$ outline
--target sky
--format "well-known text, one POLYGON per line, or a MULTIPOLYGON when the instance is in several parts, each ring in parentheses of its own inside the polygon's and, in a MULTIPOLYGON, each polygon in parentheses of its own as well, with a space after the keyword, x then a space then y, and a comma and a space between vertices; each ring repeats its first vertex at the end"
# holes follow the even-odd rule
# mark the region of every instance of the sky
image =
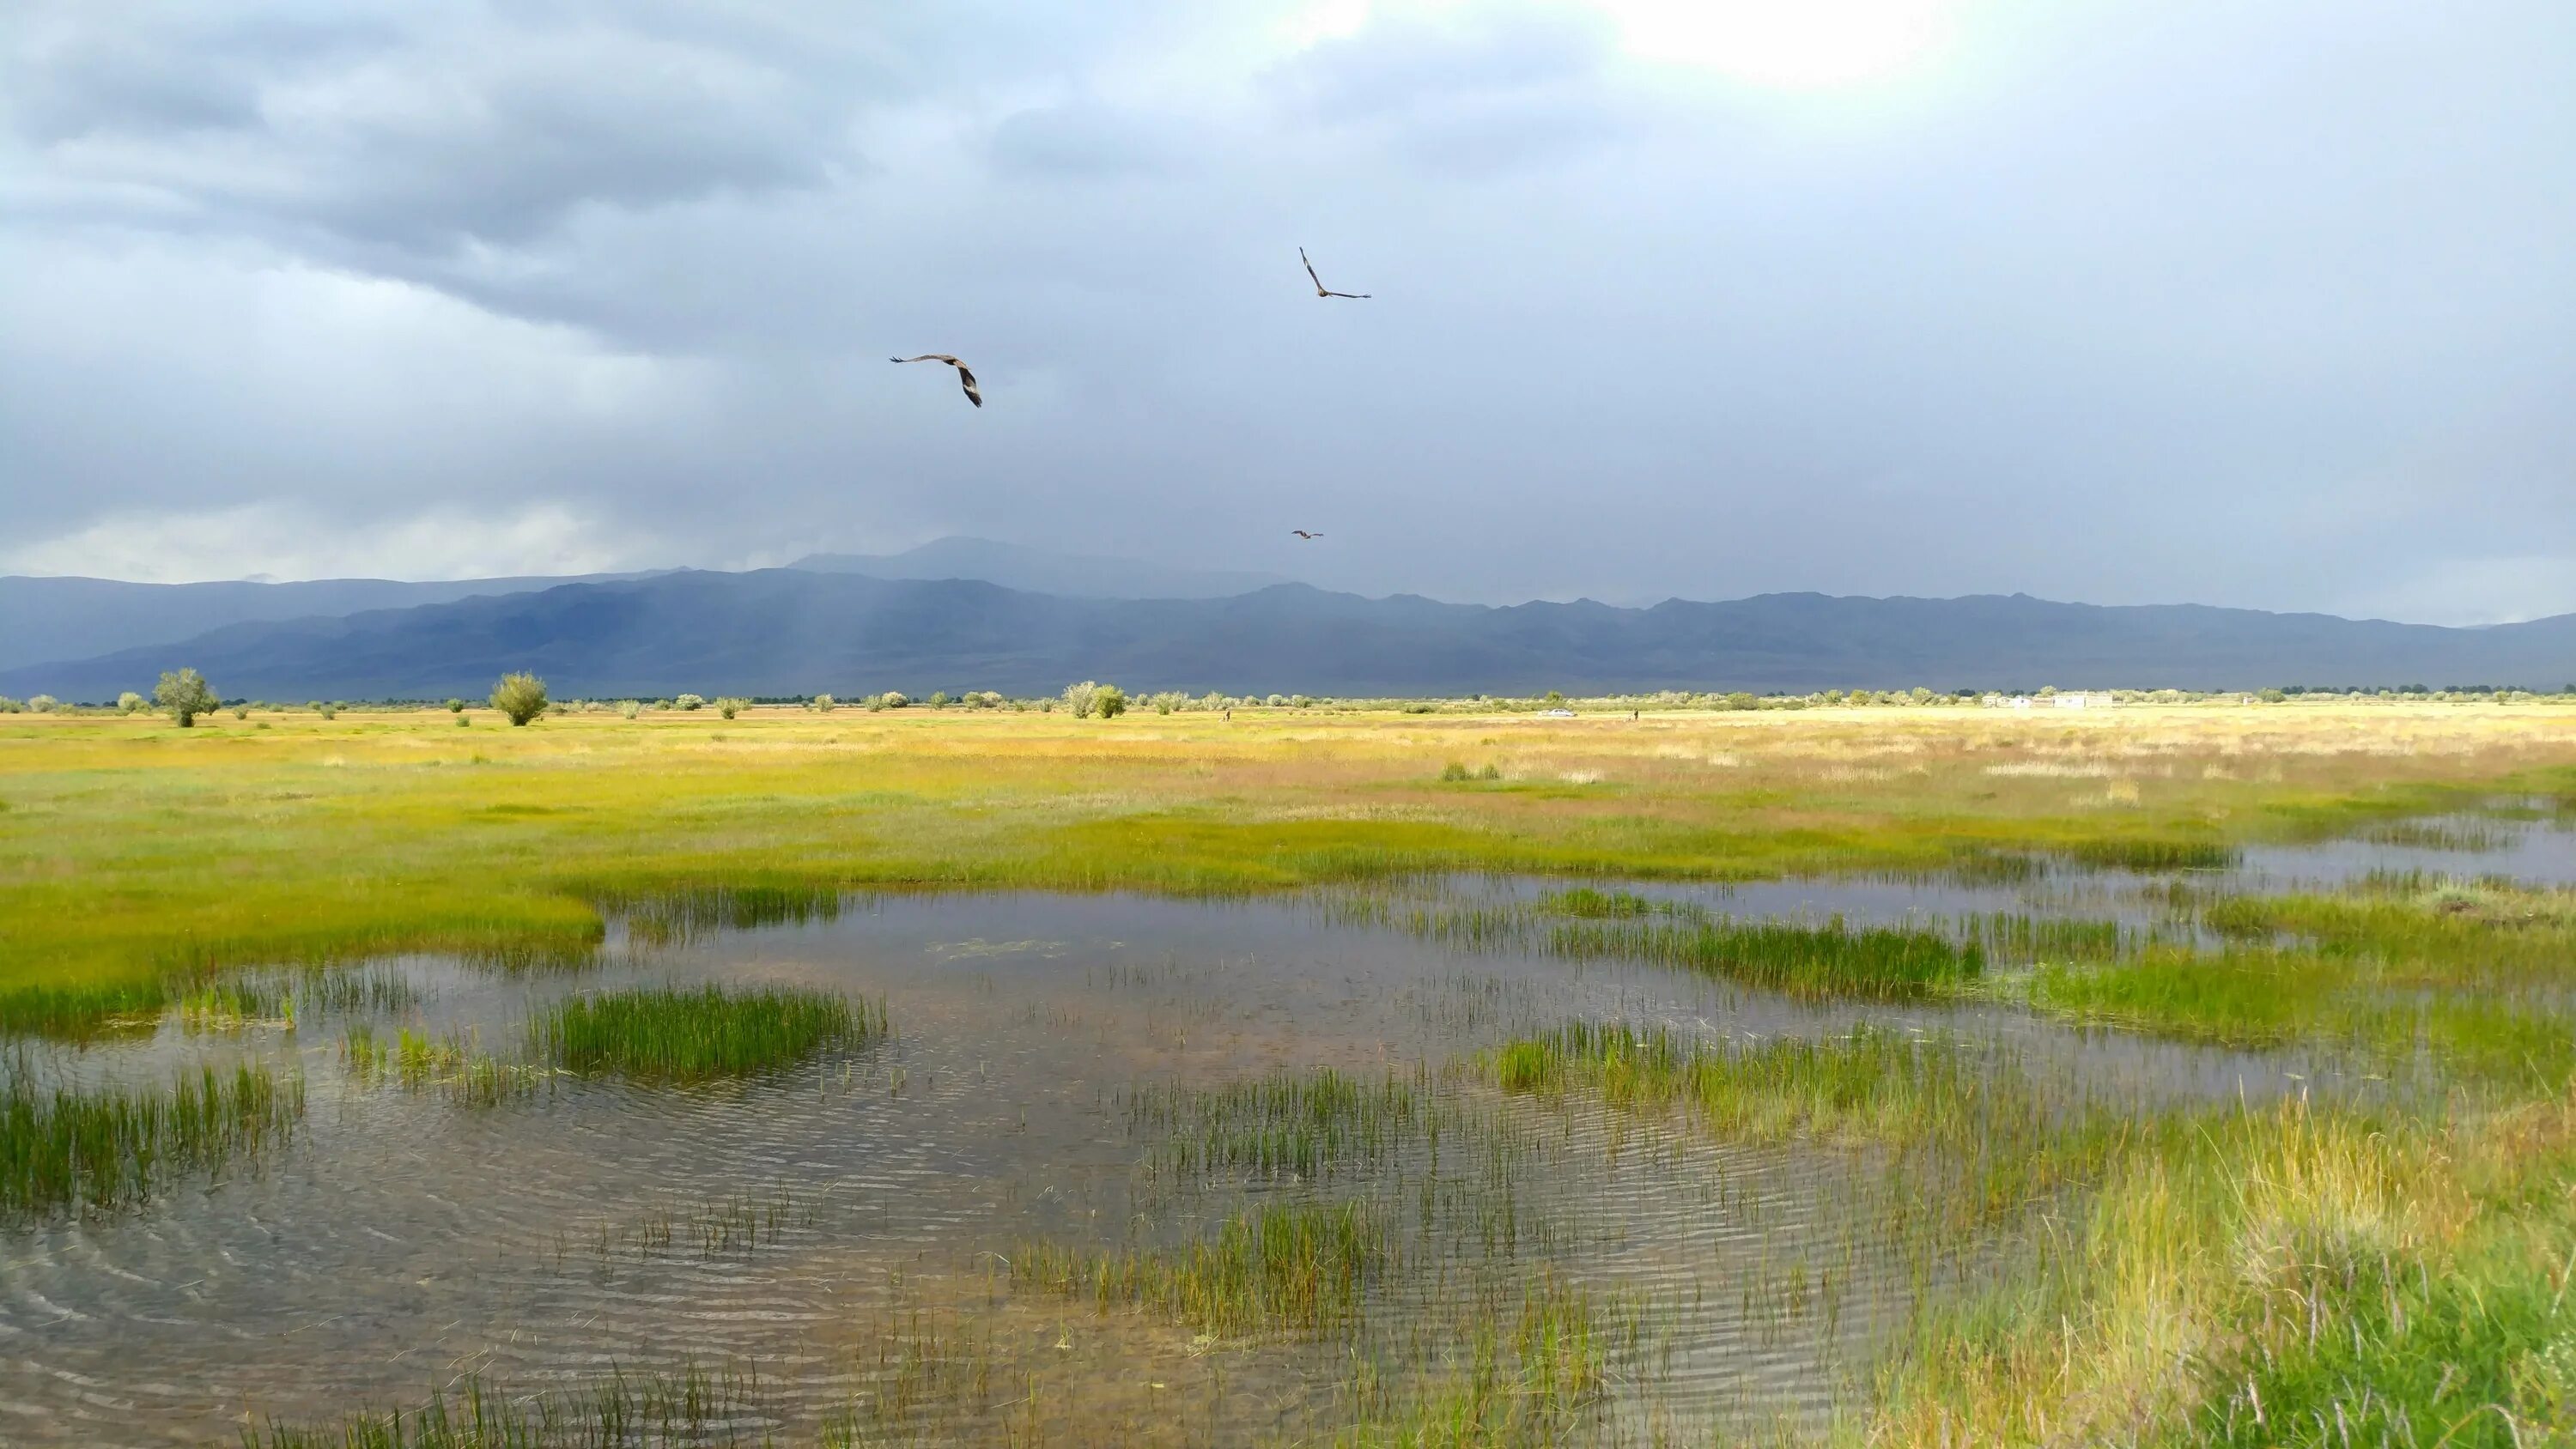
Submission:
POLYGON ((811 551, 886 552, 954 533, 1462 600, 2010 593, 2103 603, 2194 602, 2471 624, 2576 612, 2576 5, 2550 0, 1737 0, 1486 3, 1482 0, 733 0, 198 0, 164 4, 15 0, 0 50, 0 571, 148 579, 468 576, 779 564, 811 551), (969 407, 946 369, 887 361, 932 350, 968 359, 988 406, 969 407), (1369 300, 1318 299, 1297 264, 1305 246, 1328 284, 1369 300))

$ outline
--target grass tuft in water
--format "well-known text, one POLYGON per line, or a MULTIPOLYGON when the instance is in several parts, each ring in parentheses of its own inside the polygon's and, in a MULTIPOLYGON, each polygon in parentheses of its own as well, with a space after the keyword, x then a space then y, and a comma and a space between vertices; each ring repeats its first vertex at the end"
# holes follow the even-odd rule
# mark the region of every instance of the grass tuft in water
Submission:
POLYGON ((1130 1127, 1162 1130, 1169 1135, 1149 1160, 1154 1170, 1180 1179, 1232 1172, 1259 1178, 1328 1176, 1350 1163, 1378 1163, 1416 1137, 1438 1134, 1440 1113, 1424 1084, 1389 1073, 1379 1081, 1323 1068, 1304 1072, 1285 1071, 1211 1088, 1157 1087, 1140 1090, 1126 1100, 1130 1127))
POLYGON ((641 1079, 685 1082, 751 1074, 791 1064, 830 1046, 863 1044, 883 1038, 890 1030, 884 1005, 811 990, 772 988, 734 992, 711 985, 701 990, 643 989, 567 999, 530 1025, 533 1052, 575 1072, 613 1072, 641 1079))
POLYGON ((0 1215, 34 1217, 77 1206, 103 1211, 138 1204, 182 1172, 211 1172, 236 1159, 250 1159, 284 1140, 305 1111, 304 1083, 298 1075, 281 1079, 265 1064, 244 1064, 224 1073, 211 1066, 180 1076, 166 1089, 60 1088, 42 1092, 19 1080, 0 1088, 0 1215))
POLYGON ((1227 1337, 1286 1332, 1316 1337, 1353 1319, 1367 1284, 1386 1274, 1396 1257, 1387 1227, 1367 1205, 1299 1203, 1261 1206, 1228 1219, 1216 1237, 1171 1253, 1143 1250, 1096 1252, 1044 1242, 1023 1243, 1009 1256, 1013 1281, 1071 1297, 1091 1297, 1103 1312, 1124 1304, 1148 1307, 1207 1333, 1227 1337))

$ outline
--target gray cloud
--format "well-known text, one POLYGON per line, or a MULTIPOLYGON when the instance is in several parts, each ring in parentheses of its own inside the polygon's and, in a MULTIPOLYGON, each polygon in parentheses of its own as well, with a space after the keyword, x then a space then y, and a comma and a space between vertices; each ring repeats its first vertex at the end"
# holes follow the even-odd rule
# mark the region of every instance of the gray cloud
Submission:
POLYGON ((191 570, 315 569, 316 539, 435 538, 441 560, 472 559, 480 517, 498 573, 542 557, 720 565, 968 531, 1472 598, 1722 596, 1775 588, 2221 602, 2470 620, 2576 609, 2576 192, 2576 17, 2544 0, 2488 0, 2435 17, 2399 4, 1964 6, 1949 50, 1884 80, 1798 92, 1635 52, 1612 23, 1575 6, 1391 8, 1353 31, 1307 36, 1296 6, 696 7, 581 4, 329 7, 235 1, 154 12, 44 5, 0 42, 0 450, 0 565, 60 567, 122 530, 191 570), (973 358, 992 405, 979 413, 887 354, 937 349, 973 358), (1323 305, 1302 287, 1301 243, 1333 282, 1378 298, 1323 305), (1289 525, 1325 528, 1331 549, 1286 550, 1289 525))

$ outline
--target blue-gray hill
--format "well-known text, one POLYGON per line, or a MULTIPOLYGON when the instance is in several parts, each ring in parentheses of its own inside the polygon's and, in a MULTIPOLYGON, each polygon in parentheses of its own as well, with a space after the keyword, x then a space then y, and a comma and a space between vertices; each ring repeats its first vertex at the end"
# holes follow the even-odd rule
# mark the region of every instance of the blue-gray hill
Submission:
POLYGON ((562 697, 995 689, 1020 694, 1052 691, 1073 678, 1114 680, 1129 688, 1385 695, 1575 691, 2036 686, 2250 688, 2273 684, 2505 684, 2554 689, 2576 679, 2576 615, 2477 630, 2190 606, 2101 607, 1995 595, 1942 600, 1779 594, 1721 603, 1670 601, 1642 611, 1584 601, 1495 608, 1400 596, 1374 600, 1287 584, 1219 600, 1072 599, 960 580, 902 581, 791 568, 740 573, 684 572, 322 618, 236 624, 182 642, 0 672, 0 692, 95 700, 150 686, 161 669, 191 664, 233 697, 425 698, 480 695, 503 670, 533 669, 562 697))

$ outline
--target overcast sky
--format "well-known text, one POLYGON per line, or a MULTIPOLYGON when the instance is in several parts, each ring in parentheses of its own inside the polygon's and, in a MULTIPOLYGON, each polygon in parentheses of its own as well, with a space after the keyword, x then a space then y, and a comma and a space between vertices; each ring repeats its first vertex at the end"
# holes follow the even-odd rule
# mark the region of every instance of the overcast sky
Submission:
POLYGON ((949 533, 1295 574, 1329 586, 1470 600, 1724 598, 1775 590, 2205 602, 2467 623, 2576 611, 2576 12, 2569 0, 1601 0, 1594 4, 1037 0, 187 1, 15 0, 0 43, 0 570, 145 578, 437 576, 777 563, 811 550, 883 551, 949 533), (887 362, 923 350, 966 356, 989 405, 971 409, 944 369, 887 362), (1373 299, 1320 301, 1296 264, 1302 243, 1329 284, 1373 299))

